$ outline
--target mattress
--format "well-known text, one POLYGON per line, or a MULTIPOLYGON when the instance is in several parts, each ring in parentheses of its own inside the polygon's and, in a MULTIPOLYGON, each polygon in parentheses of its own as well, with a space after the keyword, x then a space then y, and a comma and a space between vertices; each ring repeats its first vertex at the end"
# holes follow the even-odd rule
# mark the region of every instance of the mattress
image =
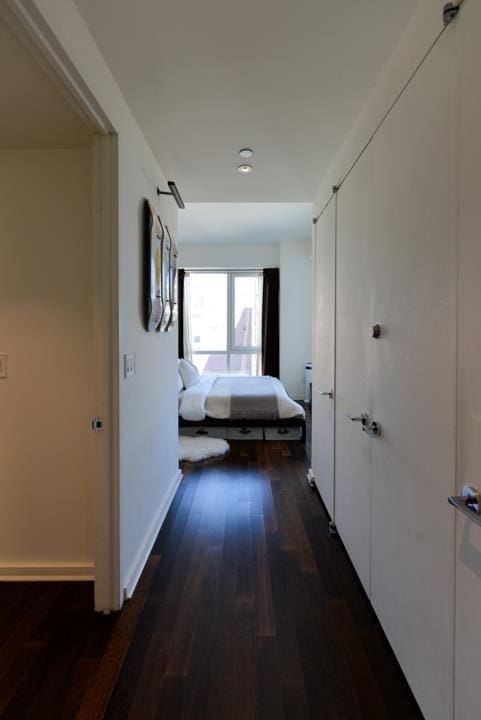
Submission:
POLYGON ((291 399, 280 381, 276 378, 268 376, 253 377, 235 376, 203 375, 197 384, 183 391, 180 401, 179 415, 186 421, 199 422, 208 418, 219 420, 256 420, 272 421, 304 417, 304 411, 301 405, 291 399))

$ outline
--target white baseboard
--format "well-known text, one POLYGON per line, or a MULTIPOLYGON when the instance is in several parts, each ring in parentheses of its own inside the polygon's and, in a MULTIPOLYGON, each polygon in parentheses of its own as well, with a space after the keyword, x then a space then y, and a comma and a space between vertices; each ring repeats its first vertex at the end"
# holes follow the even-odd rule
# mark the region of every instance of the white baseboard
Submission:
POLYGON ((163 502, 156 513, 146 533, 139 549, 124 579, 124 601, 131 598, 147 560, 155 540, 164 521, 180 482, 182 478, 182 473, 179 468, 167 491, 163 502))
POLYGON ((0 563, 0 581, 90 581, 94 581, 94 576, 95 566, 93 562, 89 563, 85 562, 81 563, 72 562, 68 563, 55 562, 45 563, 34 562, 36 563, 0 563))

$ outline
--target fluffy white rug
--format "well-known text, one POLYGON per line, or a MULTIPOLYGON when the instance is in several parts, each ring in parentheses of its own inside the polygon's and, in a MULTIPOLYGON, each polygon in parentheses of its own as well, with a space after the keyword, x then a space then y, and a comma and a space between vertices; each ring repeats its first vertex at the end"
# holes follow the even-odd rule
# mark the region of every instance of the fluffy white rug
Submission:
POLYGON ((216 438, 206 437, 194 437, 179 435, 179 459, 193 462, 197 462, 212 457, 221 456, 229 451, 229 445, 225 440, 216 438))

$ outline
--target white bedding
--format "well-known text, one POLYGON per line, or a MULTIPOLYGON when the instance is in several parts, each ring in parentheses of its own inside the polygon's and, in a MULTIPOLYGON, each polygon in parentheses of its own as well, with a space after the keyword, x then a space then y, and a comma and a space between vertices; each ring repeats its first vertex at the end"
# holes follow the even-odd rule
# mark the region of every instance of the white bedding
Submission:
MULTIPOLYGON (((229 382, 216 385, 217 375, 203 375, 198 383, 184 390, 181 396, 179 414, 185 421, 200 422, 207 417, 220 420, 230 418, 230 393, 228 389, 229 382)), ((304 416, 304 410, 301 405, 297 403, 290 398, 281 382, 276 378, 271 377, 272 385, 276 396, 279 419, 288 419, 298 416, 304 416)), ((236 377, 232 376, 231 381, 235 383, 236 377)))

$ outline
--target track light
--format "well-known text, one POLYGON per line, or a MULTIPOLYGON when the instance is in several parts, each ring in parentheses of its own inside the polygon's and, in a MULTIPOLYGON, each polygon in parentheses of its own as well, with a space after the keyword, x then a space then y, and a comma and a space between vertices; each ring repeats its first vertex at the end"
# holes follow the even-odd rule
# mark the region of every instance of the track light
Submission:
POLYGON ((168 185, 170 189, 170 192, 166 191, 161 191, 157 186, 157 195, 169 195, 173 196, 177 204, 180 209, 185 209, 185 205, 174 181, 168 181, 168 185))

